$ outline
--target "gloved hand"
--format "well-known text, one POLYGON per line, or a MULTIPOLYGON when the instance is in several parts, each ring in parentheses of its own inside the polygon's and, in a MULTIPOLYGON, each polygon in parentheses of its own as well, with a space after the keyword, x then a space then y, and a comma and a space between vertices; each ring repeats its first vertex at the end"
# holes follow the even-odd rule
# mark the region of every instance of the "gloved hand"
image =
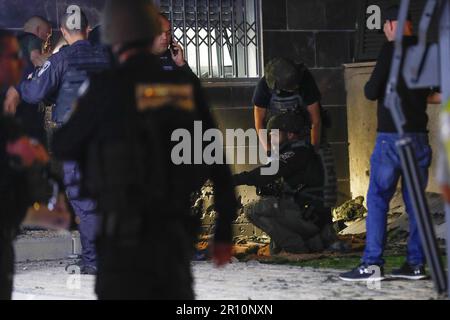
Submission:
POLYGON ((228 243, 214 243, 212 246, 211 253, 212 251, 212 257, 213 261, 217 267, 221 267, 225 265, 231 261, 232 253, 232 244, 228 243))

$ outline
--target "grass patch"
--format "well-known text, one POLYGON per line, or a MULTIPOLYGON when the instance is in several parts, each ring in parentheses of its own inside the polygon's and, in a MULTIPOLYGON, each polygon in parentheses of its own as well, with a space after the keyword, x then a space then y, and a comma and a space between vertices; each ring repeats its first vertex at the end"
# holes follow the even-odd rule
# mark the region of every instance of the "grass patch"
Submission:
MULTIPOLYGON (((300 261, 293 261, 286 258, 280 257, 273 257, 272 259, 265 261, 261 261, 261 263, 276 264, 282 264, 305 267, 320 268, 327 268, 334 269, 349 270, 357 266, 360 262, 361 256, 347 256, 345 257, 339 257, 321 258, 312 260, 300 261)), ((385 256, 385 270, 389 272, 393 269, 401 266, 405 261, 406 257, 402 255, 398 255, 394 256, 385 256)), ((444 266, 447 265, 445 256, 444 258, 444 266)))

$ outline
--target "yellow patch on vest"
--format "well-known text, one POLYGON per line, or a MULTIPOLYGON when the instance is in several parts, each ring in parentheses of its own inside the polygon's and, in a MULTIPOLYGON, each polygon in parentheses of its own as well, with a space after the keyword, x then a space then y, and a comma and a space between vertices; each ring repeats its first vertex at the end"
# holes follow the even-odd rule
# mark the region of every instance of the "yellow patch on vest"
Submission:
POLYGON ((138 111, 142 112, 148 110, 154 110, 169 106, 181 109, 187 111, 193 111, 195 106, 193 89, 192 85, 158 84, 138 84, 136 87, 136 99, 138 111))

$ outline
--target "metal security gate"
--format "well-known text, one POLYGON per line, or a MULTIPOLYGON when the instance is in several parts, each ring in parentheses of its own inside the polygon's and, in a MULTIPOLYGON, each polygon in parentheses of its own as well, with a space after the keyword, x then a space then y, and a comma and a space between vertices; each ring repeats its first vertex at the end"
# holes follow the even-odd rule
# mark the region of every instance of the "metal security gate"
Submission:
POLYGON ((182 45, 185 50, 186 59, 191 68, 201 78, 219 79, 228 78, 258 78, 261 74, 261 55, 260 0, 159 0, 161 10, 169 19, 172 23, 172 31, 174 39, 182 45))

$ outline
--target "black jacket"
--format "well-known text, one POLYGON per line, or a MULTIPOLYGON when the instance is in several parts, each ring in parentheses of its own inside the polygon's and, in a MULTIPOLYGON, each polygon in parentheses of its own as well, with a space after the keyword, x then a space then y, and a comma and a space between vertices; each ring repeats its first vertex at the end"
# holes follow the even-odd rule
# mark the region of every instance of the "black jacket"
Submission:
MULTIPOLYGON (((0 201, 1 205, 0 216, 0 238, 8 237, 10 238, 5 240, 12 240, 22 221, 26 213, 26 209, 30 205, 29 201, 28 186, 25 172, 20 170, 13 169, 10 165, 10 162, 6 152, 6 145, 9 141, 13 141, 20 137, 22 132, 18 124, 13 118, 0 115, 0 201)), ((0 96, 0 102, 3 106, 3 101, 0 96)))
MULTIPOLYGON (((259 188, 263 188, 275 182, 281 178, 287 183, 292 190, 296 190, 300 186, 307 188, 319 189, 323 187, 324 179, 324 174, 322 165, 318 156, 314 151, 312 146, 303 141, 293 141, 280 146, 280 153, 279 160, 273 160, 278 162, 279 170, 275 175, 265 175, 261 174, 261 166, 249 172, 243 172, 234 176, 235 185, 248 185, 255 186, 259 188)), ((321 191, 313 193, 320 195, 321 191)), ((269 167, 269 164, 262 167, 269 167)))
MULTIPOLYGON (((373 101, 378 100, 378 105, 377 109, 378 123, 377 132, 387 132, 392 133, 397 131, 389 110, 384 106, 386 87, 389 80, 390 71, 394 52, 394 42, 386 42, 382 48, 380 53, 374 70, 369 80, 366 84, 364 89, 366 98, 373 101)), ((428 117, 426 112, 427 104, 427 99, 432 90, 424 89, 411 90, 407 87, 402 74, 399 79, 397 90, 402 101, 402 108, 405 115, 406 121, 404 128, 406 132, 427 132, 428 117)), ((417 43, 417 38, 412 36, 404 38, 403 44, 404 50, 417 43)))

